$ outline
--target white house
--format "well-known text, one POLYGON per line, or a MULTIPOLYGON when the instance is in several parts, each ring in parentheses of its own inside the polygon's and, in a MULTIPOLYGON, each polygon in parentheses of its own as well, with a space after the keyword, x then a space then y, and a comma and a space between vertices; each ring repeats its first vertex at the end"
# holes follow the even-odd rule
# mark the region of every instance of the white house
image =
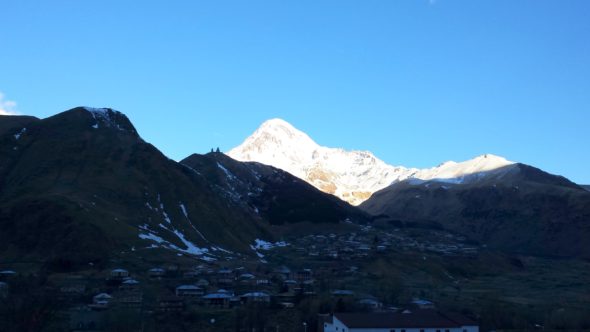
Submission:
POLYGON ((324 323, 324 332, 479 332, 479 327, 477 323, 467 318, 457 314, 451 314, 443 313, 433 310, 417 310, 406 313, 335 313, 328 321, 324 323))

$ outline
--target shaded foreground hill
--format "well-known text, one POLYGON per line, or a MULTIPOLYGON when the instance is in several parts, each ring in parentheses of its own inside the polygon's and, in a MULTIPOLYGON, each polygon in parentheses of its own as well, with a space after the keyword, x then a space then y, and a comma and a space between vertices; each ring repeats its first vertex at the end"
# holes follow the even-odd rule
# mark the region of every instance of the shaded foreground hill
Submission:
POLYGON ((552 175, 536 168, 522 164, 515 164, 490 174, 479 174, 478 180, 465 183, 449 183, 453 181, 424 181, 408 180, 394 184, 376 193, 359 207, 370 213, 384 217, 437 226, 461 233, 489 247, 516 253, 564 257, 576 256, 590 258, 590 210, 590 192, 563 177, 552 175))
POLYGON ((332 196, 325 194, 287 173, 264 165, 238 162, 221 154, 193 155, 180 163, 170 160, 153 146, 142 139, 126 115, 113 110, 78 107, 45 119, 15 116, 0 116, 0 249, 4 259, 41 260, 67 265, 103 261, 120 252, 144 251, 159 248, 195 256, 206 260, 218 258, 222 255, 238 253, 254 254, 250 246, 257 239, 276 240, 268 226, 302 222, 321 223, 337 223, 348 219, 367 220, 367 215, 332 196))
POLYGON ((239 162, 222 153, 210 153, 206 155, 194 154, 184 159, 181 163, 206 175, 212 186, 223 195, 233 200, 238 204, 273 225, 283 225, 302 222, 316 223, 338 223, 346 220, 359 222, 368 220, 368 215, 360 210, 333 196, 322 192, 306 182, 280 169, 254 162, 239 162))
POLYGON ((41 257, 45 259, 76 262, 104 260, 116 251, 150 247, 165 247, 188 253, 201 255, 217 245, 232 250, 246 250, 254 238, 267 235, 264 226, 242 210, 233 208, 231 203, 210 189, 207 179, 191 170, 169 159, 153 146, 142 140, 129 120, 121 113, 108 109, 76 108, 42 120, 28 117, 0 117, 0 251, 14 257, 41 257))

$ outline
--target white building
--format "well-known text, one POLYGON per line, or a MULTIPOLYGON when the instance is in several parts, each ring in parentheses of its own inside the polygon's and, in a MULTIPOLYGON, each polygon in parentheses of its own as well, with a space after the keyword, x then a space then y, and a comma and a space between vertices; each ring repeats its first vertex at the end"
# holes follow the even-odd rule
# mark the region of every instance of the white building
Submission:
POLYGON ((416 311, 405 313, 337 313, 332 316, 330 321, 324 323, 324 332, 479 332, 479 327, 477 323, 467 318, 460 315, 443 313, 433 310, 416 310, 416 311))

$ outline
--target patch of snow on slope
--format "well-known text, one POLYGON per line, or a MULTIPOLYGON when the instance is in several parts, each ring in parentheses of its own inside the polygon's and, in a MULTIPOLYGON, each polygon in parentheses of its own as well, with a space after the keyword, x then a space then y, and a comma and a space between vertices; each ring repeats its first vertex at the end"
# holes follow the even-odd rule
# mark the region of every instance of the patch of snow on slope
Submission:
POLYGON ((115 114, 120 114, 120 112, 110 109, 106 108, 102 108, 84 107, 85 110, 91 113, 96 123, 92 126, 95 130, 99 128, 99 121, 109 127, 115 128, 119 130, 123 131, 124 129, 120 127, 115 118, 115 114))
POLYGON ((204 236, 193 224, 189 216, 186 208, 182 202, 179 202, 179 206, 188 222, 193 229, 204 241, 209 242, 204 236))
POLYGON ((218 162, 217 161, 217 166, 225 173, 227 178, 230 180, 235 180, 236 178, 237 177, 221 164, 218 162))
POLYGON ((152 207, 150 203, 148 202, 146 202, 145 205, 147 208, 153 211, 158 211, 158 208, 156 208, 152 207))
POLYGON ((190 220, 186 209, 183 203, 180 203, 179 206, 181 209, 181 210, 186 218, 190 220))
POLYGON ((14 135, 15 140, 19 140, 22 135, 27 131, 27 128, 22 128, 21 131, 14 135))
POLYGON ((188 240, 186 238, 183 233, 177 230, 174 230, 174 232, 187 248, 188 249, 182 249, 180 250, 190 254, 197 255, 202 255, 206 254, 210 251, 209 250, 205 248, 200 248, 198 247, 188 240))
POLYGON ((162 207, 162 212, 163 214, 164 220, 170 224, 171 224, 171 220, 166 212, 166 211, 163 210, 163 209, 162 207))
POLYGON ((254 245, 250 245, 251 249, 256 250, 270 250, 277 247, 284 247, 290 245, 286 242, 282 241, 276 242, 274 243, 259 239, 255 239, 255 241, 254 245))
POLYGON ((146 240, 150 240, 158 243, 159 244, 163 244, 163 243, 167 244, 169 243, 162 238, 152 233, 139 233, 139 237, 142 239, 146 240))

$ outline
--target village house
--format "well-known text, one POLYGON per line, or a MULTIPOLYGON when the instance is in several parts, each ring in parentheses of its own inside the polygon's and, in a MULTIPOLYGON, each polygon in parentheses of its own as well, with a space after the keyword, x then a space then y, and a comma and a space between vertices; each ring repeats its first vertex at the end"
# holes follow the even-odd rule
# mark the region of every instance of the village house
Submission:
POLYGON ((118 268, 117 269, 113 269, 110 273, 110 279, 121 280, 129 277, 129 273, 127 270, 118 268))
POLYGON ((88 306, 90 308, 94 310, 103 310, 108 309, 110 302, 113 298, 112 296, 106 293, 102 293, 95 295, 93 298, 93 303, 88 306))
POLYGON ((17 275, 17 274, 15 271, 11 270, 2 270, 4 271, 0 271, 0 281, 4 281, 9 279, 17 275))
POLYGON ((255 282, 256 286, 265 287, 265 286, 269 286, 271 283, 272 282, 268 279, 264 278, 257 278, 255 282))
POLYGON ((217 284, 220 285, 229 285, 233 284, 234 280, 235 280, 233 271, 232 270, 227 268, 223 268, 218 271, 217 276, 217 284))
POLYGON ((161 268, 153 268, 148 271, 148 277, 152 279, 160 279, 164 277, 167 271, 161 268))
POLYGON ((285 266, 281 266, 273 270, 272 275, 273 276, 281 280, 287 280, 292 278, 292 274, 291 269, 285 266))
POLYGON ((196 284, 196 286, 198 286, 204 289, 208 287, 210 285, 209 281, 208 281, 205 279, 199 279, 196 284))
POLYGON ((269 294, 264 292, 249 292, 251 293, 247 293, 240 296, 241 301, 243 304, 256 303, 269 303, 271 298, 269 294))
POLYGON ((204 290, 200 287, 193 285, 181 285, 175 288, 177 289, 175 290, 176 296, 180 297, 184 297, 193 298, 200 297, 204 295, 204 290))
POLYGON ((312 270, 310 269, 302 269, 304 270, 299 270, 295 272, 295 280, 300 283, 301 283, 307 280, 311 280, 313 276, 312 270))
POLYGON ((359 299, 358 302, 359 305, 373 311, 381 310, 383 306, 383 303, 379 301, 374 297, 370 296, 366 296, 359 299))
POLYGON ((221 289, 216 292, 208 294, 202 297, 203 301, 207 306, 221 308, 225 308, 229 307, 230 301, 233 297, 233 293, 223 289, 221 289))
POLYGON ((120 286, 119 287, 120 290, 129 291, 134 291, 138 289, 139 287, 139 283, 137 280, 129 278, 129 279, 124 280, 120 286))
POLYGON ((326 332, 479 332, 479 327, 477 323, 467 318, 457 314, 447 314, 432 310, 418 310, 413 312, 404 311, 408 313, 337 313, 332 316, 323 322, 323 331, 326 332))
POLYGON ((142 306, 143 300, 143 293, 138 291, 128 291, 124 292, 118 293, 116 299, 118 304, 123 307, 134 308, 139 308, 142 306))
POLYGON ((159 299, 158 304, 158 310, 162 312, 176 312, 183 311, 184 309, 184 301, 182 298, 175 296, 167 296, 159 299))
POLYGON ((244 273, 240 275, 239 275, 238 279, 241 285, 254 285, 256 281, 256 276, 250 273, 244 273))
POLYGON ((197 271, 193 270, 190 270, 183 272, 183 278, 188 279, 198 279, 201 274, 197 271))
POLYGON ((434 309, 435 307, 434 303, 430 301, 422 299, 414 299, 411 303, 412 306, 419 309, 434 309))
POLYGON ((60 288, 60 292, 63 294, 72 295, 81 295, 85 293, 86 291, 86 285, 84 282, 78 281, 67 281, 62 284, 60 288))
POLYGON ((353 291, 349 290, 343 290, 339 289, 341 290, 335 290, 331 292, 331 294, 333 297, 340 298, 348 298, 353 297, 355 293, 353 291))

